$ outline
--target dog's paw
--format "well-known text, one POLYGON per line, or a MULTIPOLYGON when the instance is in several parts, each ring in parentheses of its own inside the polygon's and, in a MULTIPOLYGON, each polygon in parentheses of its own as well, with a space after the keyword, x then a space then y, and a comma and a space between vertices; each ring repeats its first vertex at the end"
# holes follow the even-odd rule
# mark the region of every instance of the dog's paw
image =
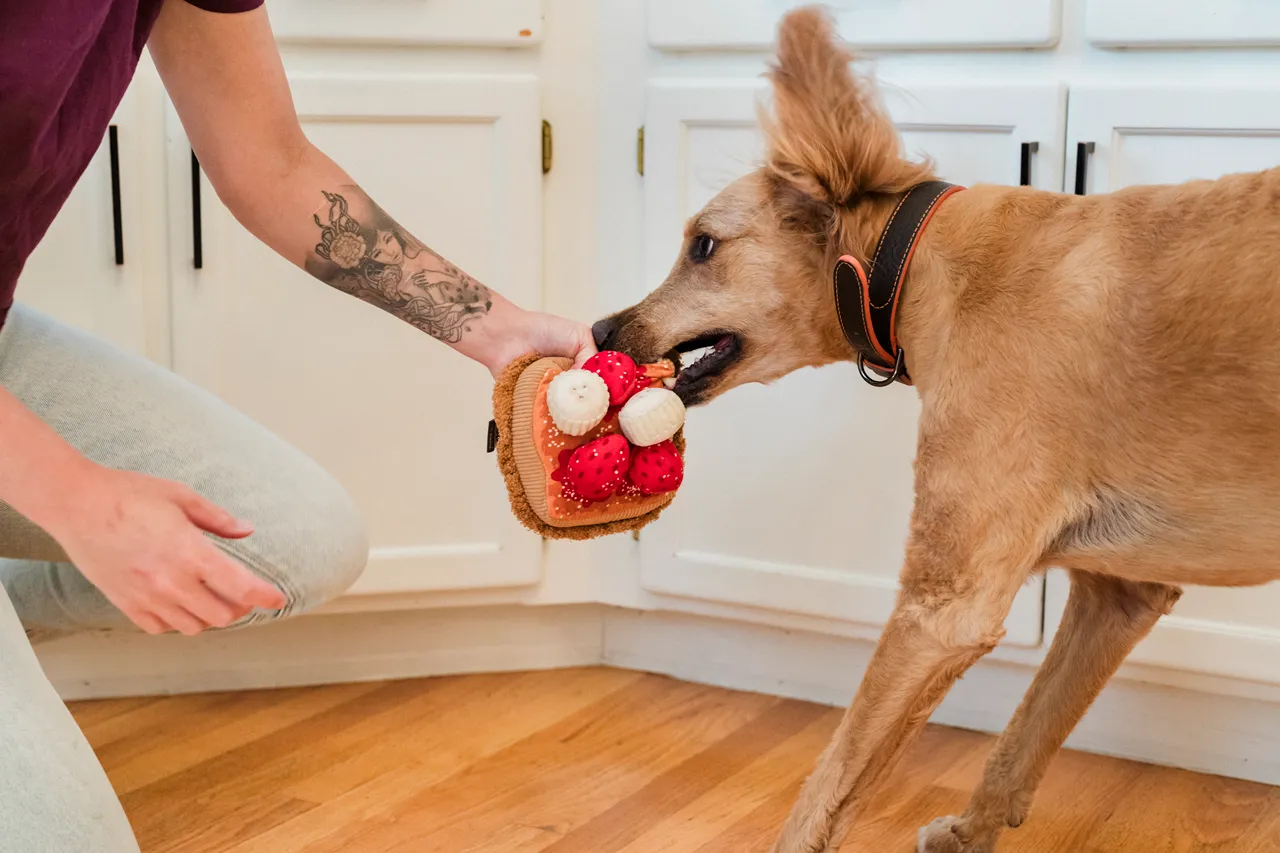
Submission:
POLYGON ((964 819, 952 816, 937 819, 919 830, 917 853, 990 853, 995 849, 991 840, 975 838, 969 830, 964 819))

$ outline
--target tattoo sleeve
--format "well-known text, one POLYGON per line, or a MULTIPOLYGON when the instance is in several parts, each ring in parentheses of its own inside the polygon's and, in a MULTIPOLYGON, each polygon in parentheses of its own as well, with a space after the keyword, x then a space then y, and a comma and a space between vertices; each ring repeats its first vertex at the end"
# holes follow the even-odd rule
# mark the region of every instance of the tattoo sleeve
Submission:
POLYGON ((307 271, 330 286, 378 307, 443 342, 455 344, 493 307, 488 289, 413 237, 355 186, 347 186, 339 192, 322 191, 326 204, 313 218, 319 230, 319 240, 305 262, 307 271), (363 211, 359 220, 353 216, 348 197, 363 211))

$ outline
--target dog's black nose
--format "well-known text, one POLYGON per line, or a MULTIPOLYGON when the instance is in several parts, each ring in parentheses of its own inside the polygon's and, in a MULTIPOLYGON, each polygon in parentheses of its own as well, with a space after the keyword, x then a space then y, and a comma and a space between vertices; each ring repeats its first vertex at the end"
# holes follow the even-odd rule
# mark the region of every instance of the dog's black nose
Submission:
POLYGON ((608 350, 613 348, 612 344, 615 339, 619 324, 613 316, 599 320, 592 325, 592 333, 596 347, 601 350, 608 350))

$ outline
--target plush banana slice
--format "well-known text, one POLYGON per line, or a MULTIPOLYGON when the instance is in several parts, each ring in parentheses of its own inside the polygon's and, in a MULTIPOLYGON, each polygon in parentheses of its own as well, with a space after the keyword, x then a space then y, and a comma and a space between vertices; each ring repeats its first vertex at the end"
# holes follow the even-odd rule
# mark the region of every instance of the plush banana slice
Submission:
POLYGON ((610 399, 609 391, 605 382, 598 374, 582 369, 570 369, 556 375, 548 385, 547 394, 548 411, 554 423, 561 432, 575 436, 584 435, 600 423, 608 410, 610 399))
POLYGON ((653 387, 642 390, 628 400, 619 413, 619 424, 625 437, 635 446, 650 446, 672 438, 685 422, 685 406, 676 393, 664 387, 653 387))

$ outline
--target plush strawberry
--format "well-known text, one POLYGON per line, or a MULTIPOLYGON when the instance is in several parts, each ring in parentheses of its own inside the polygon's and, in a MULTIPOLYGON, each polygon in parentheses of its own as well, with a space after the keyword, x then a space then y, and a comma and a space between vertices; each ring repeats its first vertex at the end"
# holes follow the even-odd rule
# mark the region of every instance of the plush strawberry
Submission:
POLYGON ((683 462, 674 444, 670 439, 654 445, 636 448, 632 455, 628 479, 642 494, 651 495, 674 491, 681 485, 683 477, 683 462))
POLYGON ((583 364, 582 369, 595 373, 603 379, 610 392, 610 406, 619 406, 626 402, 637 390, 637 378, 642 374, 633 359, 626 355, 615 351, 601 351, 592 356, 583 364))
POLYGON ((610 434, 593 440, 580 446, 571 453, 561 453, 561 467, 551 475, 561 483, 565 491, 577 498, 587 502, 603 501, 611 497, 625 480, 629 470, 631 458, 630 446, 622 435, 610 434))

